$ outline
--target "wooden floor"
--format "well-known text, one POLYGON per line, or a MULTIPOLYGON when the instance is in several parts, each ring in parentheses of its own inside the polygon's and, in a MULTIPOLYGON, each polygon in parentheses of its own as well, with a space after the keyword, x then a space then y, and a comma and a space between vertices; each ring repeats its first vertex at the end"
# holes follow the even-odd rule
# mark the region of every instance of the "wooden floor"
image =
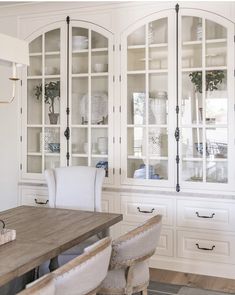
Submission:
POLYGON ((205 289, 217 291, 230 293, 234 294, 235 292, 235 280, 229 279, 219 278, 215 277, 198 275, 178 272, 165 270, 155 269, 150 269, 150 277, 152 281, 156 281, 164 283, 169 283, 178 285, 182 285, 191 287, 195 287, 205 289))

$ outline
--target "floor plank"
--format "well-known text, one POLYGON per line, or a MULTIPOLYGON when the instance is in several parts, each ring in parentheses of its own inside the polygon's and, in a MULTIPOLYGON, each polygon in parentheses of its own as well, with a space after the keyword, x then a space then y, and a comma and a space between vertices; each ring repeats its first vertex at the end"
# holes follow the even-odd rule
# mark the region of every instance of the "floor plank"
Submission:
POLYGON ((235 280, 229 279, 219 278, 215 277, 198 275, 173 271, 156 269, 150 269, 150 275, 151 281, 157 281, 163 283, 168 283, 178 285, 182 285, 186 286, 199 288, 211 290, 222 292, 225 292, 233 294, 235 293, 235 280))

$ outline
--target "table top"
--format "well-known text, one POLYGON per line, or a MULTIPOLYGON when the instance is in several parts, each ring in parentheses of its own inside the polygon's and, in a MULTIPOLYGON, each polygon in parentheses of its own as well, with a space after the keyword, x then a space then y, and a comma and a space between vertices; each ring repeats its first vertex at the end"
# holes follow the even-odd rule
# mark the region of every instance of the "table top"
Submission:
POLYGON ((56 256, 92 236, 106 229, 122 220, 122 215, 118 214, 94 212, 74 210, 48 208, 25 206, 21 206, 6 211, 0 212, 0 219, 4 220, 7 229, 16 229, 16 240, 0 246, 0 286, 36 267, 46 261, 56 256))

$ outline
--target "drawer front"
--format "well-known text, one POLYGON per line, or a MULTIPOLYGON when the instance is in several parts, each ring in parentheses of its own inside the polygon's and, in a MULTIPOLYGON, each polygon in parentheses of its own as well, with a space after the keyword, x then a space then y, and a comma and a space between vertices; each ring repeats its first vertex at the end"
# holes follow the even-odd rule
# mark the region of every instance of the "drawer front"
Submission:
POLYGON ((187 227, 195 227, 199 228, 220 230, 235 231, 235 218, 234 214, 235 210, 235 204, 231 203, 226 203, 210 201, 196 201, 178 200, 177 205, 177 225, 187 227))
POLYGON ((31 188, 22 188, 21 191, 21 205, 37 206, 42 207, 49 207, 49 200, 48 196, 47 189, 41 189, 35 188, 37 189, 31 188))
POLYGON ((178 231, 177 236, 178 256, 183 258, 215 262, 235 264, 235 237, 233 236, 217 234, 200 233, 196 232, 178 231))
MULTIPOLYGON (((172 230, 162 228, 161 234, 159 242, 156 250, 155 255, 168 256, 173 256, 173 234, 172 230)), ((123 235, 131 230, 135 229, 139 224, 130 224, 123 222, 120 225, 121 234, 123 235)))
POLYGON ((123 215, 123 220, 130 222, 143 222, 155 215, 159 214, 163 215, 163 221, 162 221, 164 225, 173 225, 174 212, 173 207, 173 200, 169 199, 164 196, 160 199, 151 197, 151 198, 147 197, 143 197, 121 196, 121 211, 123 215))

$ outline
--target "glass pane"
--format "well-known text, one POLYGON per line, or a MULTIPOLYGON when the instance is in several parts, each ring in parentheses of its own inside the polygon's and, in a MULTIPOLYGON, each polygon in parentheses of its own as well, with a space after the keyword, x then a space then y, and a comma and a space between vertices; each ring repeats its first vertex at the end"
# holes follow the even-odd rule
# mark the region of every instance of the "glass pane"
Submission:
POLYGON ((45 156, 45 163, 44 168, 47 169, 54 169, 58 167, 60 167, 60 157, 58 156, 45 156))
POLYGON ((207 153, 206 151, 207 158, 213 159, 216 158, 226 159, 227 157, 228 149, 227 128, 207 128, 206 131, 206 139, 207 153))
POLYGON ((58 29, 50 31, 45 34, 45 52, 55 52, 60 51, 60 29, 58 29))
POLYGON ((108 163, 108 159, 105 157, 92 157, 91 162, 91 166, 94 167, 102 169, 106 170, 105 171, 105 177, 108 177, 108 168, 109 170, 108 163))
POLYGON ((77 52, 72 54, 72 74, 84 74, 88 73, 88 52, 77 52))
POLYGON ((148 35, 149 44, 156 44, 167 43, 168 41, 168 33, 167 18, 163 18, 149 23, 149 37, 148 35))
POLYGON ((88 158, 86 157, 76 157, 72 156, 72 166, 88 166, 88 158))
POLYGON ((32 53, 42 53, 42 36, 40 36, 38 37, 31 42, 29 44, 29 51, 30 55, 32 53))
POLYGON ((194 68, 201 67, 202 65, 202 45, 200 44, 184 44, 183 42, 182 51, 182 68, 194 68))
POLYGON ((132 156, 139 157, 144 156, 146 151, 146 139, 145 128, 128 128, 127 133, 127 145, 128 143, 127 150, 128 156, 132 156))
POLYGON ((183 161, 182 164, 182 179, 185 181, 202 182, 203 180, 203 162, 201 161, 183 161))
POLYGON ((227 162, 217 162, 209 161, 207 162, 206 171, 206 180, 207 182, 220 183, 227 183, 228 181, 228 173, 227 162))
POLYGON ((202 122, 203 111, 202 94, 202 72, 191 72, 189 73, 183 73, 182 76, 182 104, 181 108, 182 124, 201 124, 202 122))
POLYGON ((91 57, 91 72, 96 73, 107 73, 108 71, 108 51, 104 50, 106 51, 98 51, 92 52, 91 57))
POLYGON ((162 161, 151 159, 150 158, 149 165, 149 179, 153 179, 157 180, 166 179, 164 180, 168 179, 168 161, 166 160, 162 161))
POLYGON ((212 43, 206 44, 206 65, 207 67, 211 67, 216 66, 214 67, 221 66, 226 66, 227 64, 227 43, 225 42, 220 42, 218 43, 212 43))
POLYGON ((91 41, 92 49, 104 48, 108 48, 108 39, 102 35, 96 32, 92 31, 91 32, 91 41))
POLYGON ((27 156, 27 172, 30 173, 42 173, 42 157, 40 156, 27 156))
POLYGON ((128 71, 132 71, 145 70, 145 48, 132 48, 128 49, 128 58, 127 56, 128 63, 127 67, 128 71))
POLYGON ((58 128, 45 128, 44 133, 44 152, 47 153, 52 153, 55 155, 60 153, 60 129, 58 128))
POLYGON ((167 74, 150 74, 149 77, 149 88, 150 92, 149 103, 149 124, 155 124, 162 125, 167 124, 168 102, 167 98, 168 82, 167 74))
POLYGON ((49 55, 45 56, 45 75, 59 75, 60 73, 60 55, 58 54, 54 55, 49 55))
POLYGON ((167 61, 168 54, 168 50, 167 46, 162 47, 152 48, 150 46, 149 51, 149 68, 150 70, 154 70, 167 69, 168 67, 168 59, 167 61))
POLYGON ((88 132, 87 128, 72 128, 71 140, 72 142, 72 154, 88 154, 88 132))
POLYGON ((39 96, 35 95, 37 94, 37 88, 35 87, 42 85, 42 81, 33 79, 34 80, 28 80, 27 83, 27 123, 30 124, 42 124, 42 99, 41 95, 39 96))
POLYGON ((206 39, 210 40, 213 39, 223 39, 227 38, 227 32, 226 28, 217 23, 214 22, 209 20, 206 20, 206 39))
POLYGON ((127 120, 128 124, 145 124, 145 111, 144 107, 145 93, 145 75, 128 75, 127 82, 128 86, 127 89, 127 120))
POLYGON ((88 124, 88 78, 73 78, 72 81, 72 110, 71 108, 72 114, 72 124, 88 124))
POLYGON ((139 28, 129 35, 127 41, 128 46, 141 45, 145 45, 145 26, 141 26, 143 27, 139 28))
POLYGON ((60 80, 56 79, 45 79, 44 99, 45 107, 45 124, 49 124, 54 125, 60 124, 60 80))
POLYGON ((167 129, 165 128, 150 128, 149 131, 149 141, 148 139, 149 147, 149 156, 162 157, 167 157, 168 155, 168 136, 167 129))
POLYGON ((183 16, 182 19, 182 40, 183 42, 194 41, 201 41, 202 39, 202 19, 197 17, 187 16, 183 16))
POLYGON ((227 124, 228 108, 227 110, 228 104, 227 81, 227 71, 215 70, 213 71, 207 71, 206 74, 206 123, 209 124, 227 124))
POLYGON ((106 156, 108 155, 108 129, 106 128, 92 128, 91 133, 91 154, 94 155, 101 155, 99 154, 106 156))
POLYGON ((88 30, 83 28, 74 28, 73 26, 72 31, 72 51, 77 51, 84 50, 88 49, 89 42, 88 37, 88 30))
POLYGON ((28 127, 27 130, 27 149, 28 153, 41 153, 42 151, 42 139, 41 141, 42 135, 42 128, 32 127, 28 127))
POLYGON ((30 66, 27 67, 28 76, 38 76, 42 75, 42 56, 34 56, 30 57, 30 66))
POLYGON ((127 177, 129 178, 146 179, 146 171, 144 161, 141 159, 128 159, 127 164, 127 177))
POLYGON ((202 158, 203 156, 203 147, 204 149, 203 142, 203 129, 201 128, 182 128, 182 136, 181 140, 182 148, 182 153, 183 159, 186 158, 202 158))
POLYGON ((106 77, 92 77, 91 82, 91 123, 97 125, 95 124, 99 124, 103 125, 108 124, 108 78, 106 77))

